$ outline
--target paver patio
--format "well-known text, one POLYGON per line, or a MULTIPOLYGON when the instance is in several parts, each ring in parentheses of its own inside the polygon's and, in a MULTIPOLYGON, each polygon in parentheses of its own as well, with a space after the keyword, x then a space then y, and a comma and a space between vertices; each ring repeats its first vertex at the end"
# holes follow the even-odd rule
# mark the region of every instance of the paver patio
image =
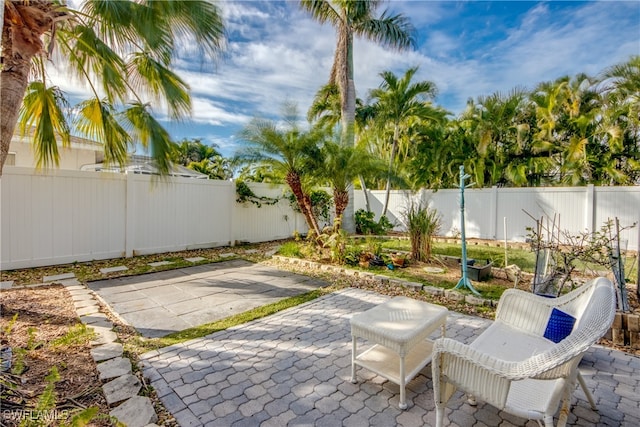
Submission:
MULTIPOLYGON (((407 386, 407 410, 398 410, 399 386, 359 368, 357 384, 350 384, 351 342, 349 320, 351 316, 386 301, 389 297, 358 289, 347 289, 270 316, 198 339, 145 354, 142 358, 144 373, 167 409, 173 414, 181 426, 373 426, 412 426, 435 425, 435 417, 430 364, 407 386)), ((619 351, 594 345, 585 356, 579 366, 600 410, 596 412, 591 410, 582 391, 578 388, 574 393, 569 425, 640 426, 640 359, 619 351)), ((459 392, 450 401, 447 414, 451 426, 533 426, 538 424, 505 414, 488 405, 480 403, 477 407, 470 406, 459 392)), ((488 320, 451 312, 447 324, 447 336, 468 343, 490 324, 488 320)))

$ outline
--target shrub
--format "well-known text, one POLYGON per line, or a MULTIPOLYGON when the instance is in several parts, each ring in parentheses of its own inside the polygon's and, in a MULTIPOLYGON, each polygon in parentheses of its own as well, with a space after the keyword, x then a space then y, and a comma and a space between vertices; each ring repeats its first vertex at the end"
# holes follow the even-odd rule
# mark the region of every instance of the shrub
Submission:
POLYGON ((300 248, 300 244, 296 242, 286 242, 278 249, 278 253, 283 256, 300 258, 302 257, 302 253, 300 248))
POLYGON ((355 212, 356 232, 359 234, 370 234, 379 235, 384 234, 388 231, 393 228, 393 226, 386 216, 382 216, 377 223, 374 219, 375 214, 373 212, 360 209, 355 212))
POLYGON ((424 206, 420 203, 416 204, 412 203, 405 213, 405 217, 409 234, 411 244, 412 256, 414 260, 426 262, 430 261, 432 252, 432 243, 433 237, 438 231, 441 225, 440 218, 437 210, 424 206))

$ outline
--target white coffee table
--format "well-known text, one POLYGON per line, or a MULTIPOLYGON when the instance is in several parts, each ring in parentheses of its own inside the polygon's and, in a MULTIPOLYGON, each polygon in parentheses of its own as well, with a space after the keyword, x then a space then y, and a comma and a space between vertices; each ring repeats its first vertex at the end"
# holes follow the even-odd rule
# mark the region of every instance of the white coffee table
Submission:
POLYGON ((444 307, 404 297, 397 297, 364 312, 355 315, 351 318, 352 350, 352 363, 351 382, 356 383, 355 369, 357 365, 368 369, 400 386, 400 409, 406 409, 405 392, 405 385, 412 379, 430 362, 433 342, 426 338, 439 328, 444 337, 448 310, 444 307), (357 355, 357 337, 363 338, 376 344, 371 348, 357 355))

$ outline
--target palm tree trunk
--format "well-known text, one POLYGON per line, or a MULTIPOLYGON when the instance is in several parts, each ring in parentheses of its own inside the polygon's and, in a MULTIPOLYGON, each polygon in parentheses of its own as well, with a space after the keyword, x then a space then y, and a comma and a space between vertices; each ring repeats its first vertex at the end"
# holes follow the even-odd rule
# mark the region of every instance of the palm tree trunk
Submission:
POLYGON ((367 212, 371 211, 369 199, 368 190, 363 176, 359 174, 359 179, 363 193, 365 202, 365 208, 367 212))
POLYGON ((22 59, 16 61, 4 56, 6 62, 3 66, 0 76, 0 98, 1 102, 0 107, 0 177, 2 174, 2 169, 7 157, 11 141, 17 121, 21 104, 28 82, 28 78, 30 67, 30 61, 22 59))
POLYGON ((333 194, 335 206, 335 212, 336 218, 340 218, 343 214, 348 204, 349 200, 349 195, 348 190, 346 191, 338 190, 334 188, 333 190, 333 194))
POLYGON ((386 215, 388 207, 390 195, 391 183, 391 178, 393 171, 393 166, 397 150, 399 133, 399 127, 396 125, 394 129, 393 141, 392 146, 392 152, 391 150, 389 165, 387 181, 385 190, 386 192, 385 196, 385 200, 382 212, 381 217, 386 215))
POLYGON ((299 174, 289 173, 286 178, 286 181, 289 186, 304 217, 310 230, 313 230, 316 234, 316 236, 320 236, 321 233, 316 219, 313 213, 310 197, 303 192, 299 174))

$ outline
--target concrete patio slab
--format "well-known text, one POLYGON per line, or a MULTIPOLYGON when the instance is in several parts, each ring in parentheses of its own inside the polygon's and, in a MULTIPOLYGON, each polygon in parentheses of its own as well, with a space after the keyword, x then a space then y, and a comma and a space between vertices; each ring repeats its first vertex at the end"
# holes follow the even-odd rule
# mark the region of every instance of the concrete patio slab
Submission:
POLYGON ((211 322, 290 296, 310 291, 326 285, 323 281, 242 260, 238 259, 123 278, 101 280, 88 283, 88 287, 98 294, 103 300, 129 324, 133 326, 145 337, 157 337, 198 325, 211 322))

